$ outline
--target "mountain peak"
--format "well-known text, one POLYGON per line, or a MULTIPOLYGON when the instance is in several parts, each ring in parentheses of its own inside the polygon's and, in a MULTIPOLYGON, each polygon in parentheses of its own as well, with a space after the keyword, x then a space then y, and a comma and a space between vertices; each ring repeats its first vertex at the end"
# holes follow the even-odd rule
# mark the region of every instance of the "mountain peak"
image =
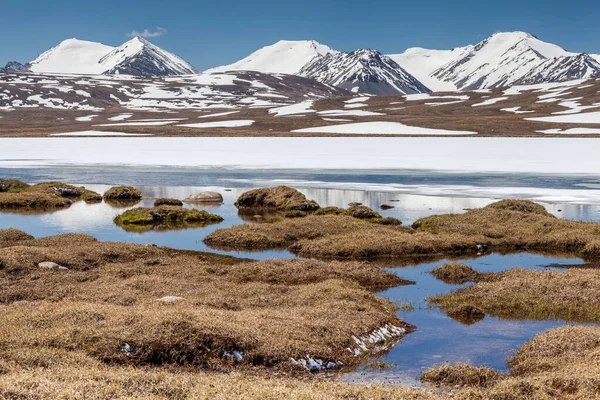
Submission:
POLYGON ((232 64, 218 67, 209 70, 206 72, 217 72, 243 70, 256 71, 266 73, 276 73, 297 74, 300 70, 304 66, 316 57, 321 57, 328 54, 337 52, 333 49, 314 40, 299 40, 295 41, 285 40, 281 40, 273 44, 266 46, 254 52, 245 58, 232 64))

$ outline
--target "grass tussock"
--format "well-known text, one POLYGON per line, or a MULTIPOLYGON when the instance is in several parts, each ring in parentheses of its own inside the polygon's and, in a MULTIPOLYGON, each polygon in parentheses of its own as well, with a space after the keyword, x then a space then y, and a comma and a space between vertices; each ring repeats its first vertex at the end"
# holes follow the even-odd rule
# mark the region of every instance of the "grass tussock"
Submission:
POLYGON ((486 313, 503 318, 544 320, 549 319, 559 319, 575 322, 600 322, 600 276, 596 270, 574 268, 564 271, 545 270, 541 271, 530 271, 517 268, 508 271, 494 274, 493 279, 485 280, 486 274, 481 274, 484 279, 476 284, 447 294, 430 298, 430 302, 439 306, 446 310, 452 310, 463 305, 474 304, 486 313))
POLYGON ((438 279, 448 284, 458 284, 456 285, 464 284, 468 282, 477 282, 486 280, 489 281, 497 278, 498 274, 492 273, 483 274, 464 264, 455 262, 450 262, 438 267, 431 271, 431 274, 435 276, 438 279))
POLYGON ((70 206, 74 200, 82 200, 88 203, 96 203, 102 201, 102 197, 98 193, 88 190, 83 187, 78 187, 60 182, 47 182, 31 185, 21 181, 15 180, 6 180, 0 179, 0 209, 11 210, 21 210, 42 211, 63 208, 70 206))
POLYGON ((111 188, 105 192, 103 196, 104 200, 138 200, 142 199, 142 195, 140 191, 134 187, 128 186, 117 186, 111 188))
POLYGON ((249 262, 216 255, 122 243, 103 243, 84 235, 64 235, 39 239, 22 238, 2 248, 0 258, 3 267, 0 271, 0 349, 11 349, 25 356, 34 351, 61 352, 67 354, 80 353, 109 365, 151 366, 176 365, 206 370, 227 371, 234 369, 272 368, 291 373, 302 372, 289 359, 310 356, 326 361, 342 361, 347 368, 360 362, 346 348, 355 346, 352 336, 361 337, 388 323, 411 329, 397 318, 391 304, 375 296, 371 291, 408 283, 370 264, 298 260, 249 262), (39 269, 37 263, 51 261, 67 267, 66 272, 39 269), (157 300, 167 296, 178 296, 185 300, 168 305, 157 300), (238 362, 224 355, 235 351, 241 352, 244 358, 238 362))
POLYGON ((154 207, 165 206, 183 206, 183 202, 181 200, 168 198, 160 198, 154 201, 154 207))
POLYGON ((454 387, 458 386, 479 387, 488 387, 495 383, 502 378, 502 374, 493 369, 485 367, 475 367, 462 363, 453 365, 447 364, 431 368, 424 372, 421 376, 421 382, 432 384, 439 386, 449 386, 454 387))
POLYGON ((377 220, 362 220, 351 217, 337 209, 330 208, 311 216, 294 221, 285 220, 271 224, 263 224, 251 226, 237 226, 211 234, 207 239, 207 244, 236 248, 271 248, 287 246, 295 253, 304 256, 347 259, 385 257, 395 258, 438 255, 457 256, 476 255, 486 251, 533 251, 569 254, 594 259, 600 258, 600 224, 596 223, 558 219, 533 202, 518 200, 508 200, 492 204, 484 208, 471 210, 463 214, 438 215, 416 221, 410 229, 394 225, 376 224, 377 220))
POLYGON ((286 186, 279 186, 272 188, 265 188, 252 190, 244 193, 239 197, 235 204, 236 207, 241 210, 246 209, 267 209, 283 211, 312 211, 316 210, 320 207, 315 201, 306 199, 306 196, 297 190, 286 186))
POLYGON ((177 206, 162 205, 154 208, 145 208, 141 207, 128 210, 114 218, 114 223, 127 230, 131 230, 135 231, 153 229, 163 230, 199 227, 222 222, 223 218, 217 215, 209 213, 205 210, 189 209, 183 207, 177 206))

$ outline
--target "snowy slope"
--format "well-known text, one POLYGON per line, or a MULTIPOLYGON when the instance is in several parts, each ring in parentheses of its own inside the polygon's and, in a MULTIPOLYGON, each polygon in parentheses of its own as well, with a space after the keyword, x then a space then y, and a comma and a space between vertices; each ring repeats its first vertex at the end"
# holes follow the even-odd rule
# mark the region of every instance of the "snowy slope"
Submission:
POLYGON ((260 49, 243 59, 232 64, 218 67, 209 70, 206 72, 217 72, 243 70, 263 72, 264 73, 277 73, 296 74, 304 66, 314 58, 337 52, 327 46, 313 40, 307 41, 287 41, 283 40, 271 45, 260 49))
POLYGON ((380 95, 395 94, 409 94, 431 92, 428 88, 403 69, 390 58, 377 51, 366 49, 360 49, 349 53, 343 53, 331 54, 315 59, 301 70, 299 74, 316 80, 319 82, 339 87, 357 93, 380 95))
POLYGON ((570 53, 558 46, 544 42, 525 32, 505 32, 496 34, 474 46, 469 51, 433 72, 434 77, 443 81, 454 83, 460 89, 479 89, 510 85, 527 75, 531 70, 547 60, 556 57, 571 56, 575 54, 570 53))
POLYGON ((99 63, 104 74, 123 74, 139 76, 163 76, 192 74, 196 72, 194 67, 179 57, 156 46, 141 37, 136 37, 115 49, 100 59, 99 63))
POLYGON ((115 48, 99 43, 79 40, 74 38, 65 40, 55 47, 45 52, 29 63, 30 70, 37 73, 65 73, 88 74, 100 74, 104 72, 99 62, 101 58, 113 50, 115 48))
POLYGON ((464 57, 465 54, 471 50, 473 46, 467 46, 448 50, 433 50, 415 47, 408 49, 403 53, 399 54, 392 54, 388 56, 427 87, 434 91, 454 91, 458 88, 451 82, 445 82, 432 76, 432 73, 454 59, 464 57))
POLYGON ((548 82, 562 82, 577 79, 586 79, 600 77, 600 63, 589 55, 585 54, 577 54, 579 55, 554 58, 548 60, 540 64, 523 77, 514 83, 524 85, 548 82))

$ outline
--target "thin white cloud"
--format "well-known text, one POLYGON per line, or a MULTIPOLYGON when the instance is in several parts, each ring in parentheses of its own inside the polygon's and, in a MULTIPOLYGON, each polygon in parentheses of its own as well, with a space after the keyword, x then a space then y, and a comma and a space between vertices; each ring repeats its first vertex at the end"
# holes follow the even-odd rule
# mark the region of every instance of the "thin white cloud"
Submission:
POLYGON ((139 37, 149 38, 162 36, 168 33, 167 29, 160 27, 156 27, 156 31, 150 31, 146 29, 145 28, 143 32, 141 32, 134 30, 126 35, 129 37, 134 37, 141 36, 139 37))

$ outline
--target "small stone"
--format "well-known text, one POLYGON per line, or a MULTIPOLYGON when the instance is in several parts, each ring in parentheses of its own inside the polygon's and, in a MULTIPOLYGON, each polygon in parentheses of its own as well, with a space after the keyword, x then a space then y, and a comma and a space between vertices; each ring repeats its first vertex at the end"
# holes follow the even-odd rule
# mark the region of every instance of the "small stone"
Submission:
POLYGON ((172 296, 166 296, 156 300, 158 301, 167 304, 172 304, 180 302, 186 299, 182 298, 184 297, 172 296))
POLYGON ((209 191, 205 192, 201 192, 188 197, 183 202, 198 203, 223 203, 223 198, 221 194, 217 192, 212 192, 209 191))
POLYGON ((257 214, 253 216, 253 218, 257 219, 261 219, 264 217, 261 215, 257 214))
POLYGON ((53 262, 47 261, 45 262, 40 262, 38 265, 39 268, 50 269, 63 270, 67 270, 69 269, 65 267, 53 262))
POLYGON ((387 210, 395 208, 394 206, 386 204, 383 204, 379 207, 383 210, 387 210))

